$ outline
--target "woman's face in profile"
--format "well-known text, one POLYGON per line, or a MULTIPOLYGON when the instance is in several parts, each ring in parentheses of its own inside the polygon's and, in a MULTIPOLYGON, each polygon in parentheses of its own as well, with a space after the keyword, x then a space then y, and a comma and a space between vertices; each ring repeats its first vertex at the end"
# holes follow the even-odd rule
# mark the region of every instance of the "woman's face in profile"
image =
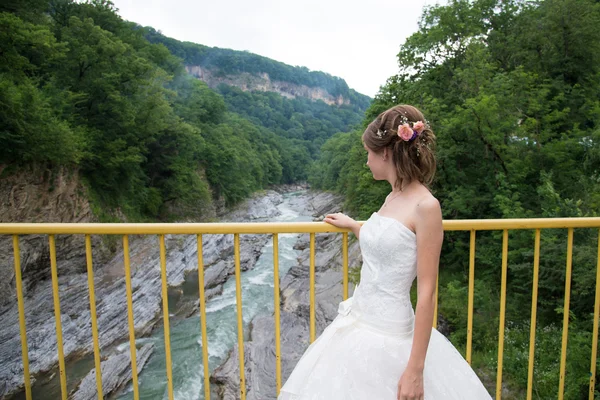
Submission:
POLYGON ((384 152, 378 153, 375 152, 363 143, 363 146, 367 152, 367 160, 366 164, 370 169, 374 179, 379 180, 385 179, 385 171, 387 170, 388 164, 383 158, 384 156, 384 152))

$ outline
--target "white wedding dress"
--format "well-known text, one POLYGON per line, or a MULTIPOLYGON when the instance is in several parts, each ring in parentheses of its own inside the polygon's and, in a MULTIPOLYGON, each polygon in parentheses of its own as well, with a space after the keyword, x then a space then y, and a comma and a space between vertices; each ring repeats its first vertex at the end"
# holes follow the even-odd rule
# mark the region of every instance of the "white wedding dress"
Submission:
MULTIPOLYGON (((339 305, 338 316, 306 351, 281 390, 278 400, 363 400, 368 399, 397 400, 397 384, 407 364, 411 351, 414 322, 414 315, 409 292, 416 275, 416 235, 409 229, 397 220, 374 213, 361 228, 359 240, 363 258, 360 282, 353 296, 339 305)), ((425 400, 451 399, 470 400, 492 399, 470 366, 448 340, 433 328, 426 357, 423 375, 425 400)))

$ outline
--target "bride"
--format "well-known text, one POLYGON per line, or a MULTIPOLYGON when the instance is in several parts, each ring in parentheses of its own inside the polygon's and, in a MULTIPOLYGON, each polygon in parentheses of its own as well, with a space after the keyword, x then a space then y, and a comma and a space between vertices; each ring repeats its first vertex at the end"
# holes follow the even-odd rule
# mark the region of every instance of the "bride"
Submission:
POLYGON ((432 327, 439 259, 443 237, 442 216, 439 202, 426 187, 432 181, 436 165, 434 153, 435 137, 421 111, 409 105, 398 105, 382 113, 367 127, 362 137, 367 155, 367 164, 376 180, 387 180, 392 188, 380 210, 372 214, 362 227, 353 219, 340 213, 327 215, 325 221, 338 227, 350 229, 359 239, 363 260, 360 282, 353 296, 339 305, 338 316, 306 351, 281 390, 278 400, 347 400, 354 399, 401 400, 431 400, 444 399, 469 400, 492 399, 469 365, 447 339, 432 327), (418 300, 414 311, 410 299, 410 289, 416 277, 418 300))

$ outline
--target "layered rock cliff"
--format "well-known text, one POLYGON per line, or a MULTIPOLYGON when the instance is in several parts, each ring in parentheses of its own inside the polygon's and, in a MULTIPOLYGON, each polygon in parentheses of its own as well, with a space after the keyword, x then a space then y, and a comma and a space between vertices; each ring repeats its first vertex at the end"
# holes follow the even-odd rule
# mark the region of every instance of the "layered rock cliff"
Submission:
POLYGON ((271 80, 268 73, 263 72, 256 75, 245 72, 232 75, 226 75, 220 72, 196 65, 186 65, 186 69, 189 74, 205 82, 210 87, 214 89, 220 84, 225 84, 237 87, 244 91, 254 91, 275 92, 286 98, 304 97, 314 101, 320 100, 329 105, 335 105, 337 106, 350 104, 350 100, 345 98, 341 95, 336 97, 328 93, 325 89, 318 87, 311 87, 283 81, 271 80))

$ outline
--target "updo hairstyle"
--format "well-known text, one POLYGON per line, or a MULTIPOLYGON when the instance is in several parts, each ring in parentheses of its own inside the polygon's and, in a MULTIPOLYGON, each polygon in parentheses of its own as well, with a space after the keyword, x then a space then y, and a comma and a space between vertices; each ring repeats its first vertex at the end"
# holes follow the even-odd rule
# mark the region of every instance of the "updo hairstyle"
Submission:
POLYGON ((384 148, 388 148, 395 166, 397 178, 394 186, 400 190, 407 184, 415 180, 427 185, 431 185, 436 169, 436 161, 434 153, 435 147, 435 136, 420 110, 410 105, 397 105, 380 114, 374 121, 369 124, 362 136, 362 140, 367 147, 376 153, 382 153, 384 148), (412 135, 412 139, 407 140, 412 135))

